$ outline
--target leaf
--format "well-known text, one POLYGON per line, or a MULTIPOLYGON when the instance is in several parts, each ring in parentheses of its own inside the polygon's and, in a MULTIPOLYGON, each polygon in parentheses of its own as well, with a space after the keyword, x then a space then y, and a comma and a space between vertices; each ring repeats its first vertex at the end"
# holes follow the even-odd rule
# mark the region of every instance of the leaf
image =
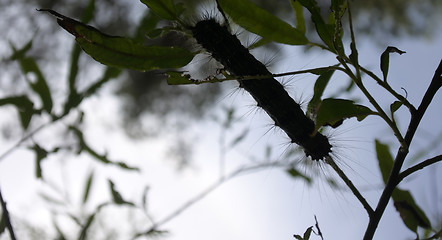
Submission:
POLYGON ((120 193, 115 189, 115 187, 114 183, 110 180, 108 180, 113 201, 115 203, 118 205, 126 204, 131 205, 133 206, 134 204, 130 202, 125 201, 122 197, 120 193))
POLYGON ((217 0, 223 10, 231 17, 234 22, 249 31, 261 36, 266 39, 281 43, 292 45, 302 45, 308 43, 308 41, 303 32, 293 27, 270 13, 247 0, 217 0))
POLYGON ((309 240, 310 238, 310 237, 312 230, 313 226, 309 226, 311 227, 307 228, 302 237, 299 235, 295 234, 294 237, 298 240, 309 240))
POLYGON ((431 229, 431 224, 429 220, 425 214, 422 210, 416 203, 410 192, 397 188, 393 191, 392 196, 396 210, 398 211, 405 225, 413 232, 417 233, 417 226, 427 229, 431 229))
POLYGON ((292 167, 293 168, 291 168, 285 171, 292 177, 295 178, 301 178, 307 182, 309 184, 311 184, 312 180, 311 178, 301 173, 296 169, 292 167))
POLYGON ((243 131, 243 132, 238 135, 230 142, 229 147, 230 148, 234 147, 236 145, 244 139, 247 135, 249 131, 249 129, 248 128, 243 131))
POLYGON ((26 52, 31 48, 32 42, 31 40, 29 43, 25 45, 22 49, 17 49, 11 45, 13 50, 13 54, 11 57, 12 60, 17 60, 20 64, 23 73, 24 73, 28 83, 34 92, 38 94, 42 102, 43 108, 46 112, 50 113, 52 109, 53 103, 50 90, 48 86, 45 78, 39 67, 33 58, 26 57, 26 52), (31 73, 35 74, 36 79, 33 82, 29 77, 30 72, 31 73))
POLYGON ((156 14, 161 17, 170 20, 176 20, 179 18, 178 17, 173 0, 141 0, 142 4, 143 3, 156 14))
POLYGON ((292 7, 295 13, 296 21, 296 28, 300 31, 305 34, 306 30, 305 21, 303 11, 303 9, 299 1, 293 0, 291 1, 290 2, 292 7))
POLYGON ((407 52, 398 49, 398 48, 392 46, 388 46, 385 51, 381 54, 380 63, 380 67, 383 74, 384 81, 387 81, 387 78, 389 66, 389 57, 390 53, 397 53, 401 55, 407 52))
POLYGON ((369 115, 376 114, 367 107, 360 105, 354 103, 353 101, 344 99, 337 99, 329 98, 323 100, 319 105, 316 118, 316 131, 322 126, 327 125, 334 126, 338 123, 348 118, 356 117, 358 121, 362 121, 364 119, 369 115))
POLYGON ((70 125, 69 129, 74 133, 77 138, 78 142, 79 152, 80 153, 83 151, 85 151, 93 157, 103 163, 106 164, 114 165, 126 170, 134 170, 139 171, 139 168, 135 167, 128 166, 127 164, 123 162, 113 161, 109 160, 105 154, 103 155, 98 153, 94 150, 87 144, 85 140, 82 132, 78 129, 70 125))
POLYGON ((35 145, 29 148, 32 150, 34 150, 36 157, 36 178, 38 179, 42 178, 42 173, 41 162, 48 156, 49 152, 46 150, 42 148, 37 144, 33 144, 35 145))
POLYGON ((317 33, 321 39, 329 48, 333 50, 334 48, 333 39, 335 28, 335 26, 326 24, 324 20, 321 15, 320 9, 315 0, 298 0, 301 4, 303 6, 307 9, 308 9, 311 14, 311 18, 315 26, 317 33))
POLYGON ((19 112, 21 123, 23 128, 26 129, 28 127, 32 117, 35 113, 40 113, 32 107, 35 105, 33 103, 28 97, 24 95, 20 95, 20 96, 7 97, 7 98, 0 99, 0 106, 6 105, 8 104, 15 105, 15 106, 19 112))
POLYGON ((381 171, 382 177, 385 184, 387 182, 391 172, 391 170, 393 166, 393 161, 394 161, 390 151, 388 145, 384 144, 377 140, 375 140, 375 145, 376 153, 380 171, 381 171))
POLYGON ((393 102, 390 106, 390 110, 392 114, 398 110, 403 104, 403 103, 399 101, 397 101, 393 102))
POLYGON ((52 10, 47 9, 43 9, 39 11, 46 11, 57 17, 57 21, 60 26, 75 36, 77 41, 83 50, 97 61, 105 65, 122 68, 127 68, 140 71, 146 71, 161 68, 179 68, 184 66, 190 62, 194 56, 194 54, 185 49, 177 47, 147 46, 135 43, 131 39, 127 38, 107 35, 92 27, 62 15, 52 10))
POLYGON ((89 195, 91 187, 93 182, 94 172, 92 171, 89 175, 89 177, 87 179, 85 188, 83 196, 83 204, 85 204, 87 202, 89 195))
POLYGON ((314 94, 308 105, 307 109, 308 109, 307 113, 309 116, 314 115, 315 115, 316 111, 316 109, 321 102, 321 98, 326 87, 334 72, 334 70, 328 70, 320 75, 315 82, 314 89, 314 94))
MULTIPOLYGON (((393 190, 392 196, 394 204, 402 219, 404 223, 411 231, 416 232, 418 226, 425 228, 431 228, 431 223, 422 210, 416 203, 413 198, 410 192, 397 188, 393 190)), ((384 183, 387 183, 394 161, 389 149, 389 146, 380 142, 377 139, 375 142, 376 148, 376 152, 380 170, 383 178, 384 183)))
POLYGON ((0 235, 5 231, 6 227, 5 213, 4 215, 2 212, 0 222, 0 235))

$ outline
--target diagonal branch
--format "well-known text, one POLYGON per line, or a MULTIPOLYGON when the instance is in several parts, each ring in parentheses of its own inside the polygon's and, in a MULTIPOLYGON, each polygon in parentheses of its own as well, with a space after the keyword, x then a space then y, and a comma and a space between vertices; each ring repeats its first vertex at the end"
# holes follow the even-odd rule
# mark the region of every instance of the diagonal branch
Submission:
MULTIPOLYGON (((399 176, 400 170, 409 151, 402 146, 398 150, 395 161, 388 180, 379 201, 374 213, 371 217, 365 233, 364 240, 369 240, 373 238, 375 232, 381 218, 385 210, 393 191, 396 187, 398 183, 399 176)), ((404 139, 407 146, 410 146, 411 142, 423 116, 436 93, 442 85, 442 60, 441 60, 437 69, 436 70, 431 82, 418 108, 414 114, 412 114, 410 122, 404 139)))
POLYGON ((407 169, 398 175, 397 184, 399 184, 402 180, 410 175, 415 172, 433 164, 437 162, 438 162, 442 161, 442 155, 439 155, 432 158, 426 160, 414 166, 407 169))
POLYGON ((11 239, 12 240, 16 240, 15 234, 11 223, 9 213, 7 209, 6 203, 4 200, 0 189, 0 199, 2 210, 2 220, 6 221, 5 222, 6 228, 8 229, 11 239))

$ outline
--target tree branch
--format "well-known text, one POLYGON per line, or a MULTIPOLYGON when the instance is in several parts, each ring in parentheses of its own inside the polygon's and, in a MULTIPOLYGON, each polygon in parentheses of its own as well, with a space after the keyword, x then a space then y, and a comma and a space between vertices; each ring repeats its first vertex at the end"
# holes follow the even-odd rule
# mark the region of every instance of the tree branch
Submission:
POLYGON ((336 164, 331 157, 327 157, 326 159, 326 163, 328 163, 335 171, 350 189, 366 210, 370 218, 374 211, 371 206, 370 206, 366 200, 359 191, 341 169, 336 164))
POLYGON ((403 179, 407 177, 413 173, 426 167, 437 162, 442 161, 442 155, 439 155, 432 158, 426 160, 414 166, 407 169, 398 175, 397 184, 399 184, 403 179))
MULTIPOLYGON (((401 146, 398 151, 397 155, 388 180, 379 201, 374 213, 371 217, 364 236, 364 240, 371 240, 373 237, 378 225, 388 203, 390 198, 393 191, 396 187, 399 182, 397 181, 399 176, 400 170, 409 151, 402 146, 401 146)), ((436 70, 431 82, 418 108, 414 114, 412 114, 410 122, 404 139, 406 143, 409 147, 419 124, 422 119, 424 114, 436 93, 442 85, 442 60, 441 60, 437 69, 436 70)))
POLYGON ((15 234, 12 226, 8 210, 7 209, 6 203, 4 200, 0 189, 0 200, 2 208, 3 215, 2 213, 2 218, 5 222, 6 228, 8 229, 11 239, 12 240, 16 240, 15 234))

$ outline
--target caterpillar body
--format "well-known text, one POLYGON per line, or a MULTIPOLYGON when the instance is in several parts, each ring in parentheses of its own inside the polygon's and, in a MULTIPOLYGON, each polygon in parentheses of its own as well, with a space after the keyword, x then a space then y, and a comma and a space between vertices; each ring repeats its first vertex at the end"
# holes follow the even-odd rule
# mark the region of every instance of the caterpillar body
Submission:
MULTIPOLYGON (((294 101, 280 83, 273 77, 262 79, 238 80, 240 87, 245 89, 255 99, 257 103, 274 121, 276 126, 280 127, 289 137, 291 141, 303 147, 306 156, 310 156, 313 160, 320 160, 328 156, 331 152, 332 147, 327 137, 318 132, 314 134, 315 125, 314 121, 305 115, 299 104, 294 101)), ((231 34, 228 28, 218 23, 215 19, 209 18, 200 21, 190 28, 193 36, 202 47, 207 51, 229 71, 236 76, 270 76, 272 73, 245 48, 234 34, 231 34)))

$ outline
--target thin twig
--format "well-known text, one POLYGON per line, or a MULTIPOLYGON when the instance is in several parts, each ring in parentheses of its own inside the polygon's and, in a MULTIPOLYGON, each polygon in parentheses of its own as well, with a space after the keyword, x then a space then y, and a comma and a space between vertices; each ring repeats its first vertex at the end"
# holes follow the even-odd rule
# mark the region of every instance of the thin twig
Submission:
POLYGON ((326 163, 330 165, 349 188, 366 210, 370 218, 373 213, 374 211, 373 209, 355 186, 342 170, 336 164, 331 157, 326 157, 326 163))
POLYGON ((196 203, 202 200, 203 198, 229 180, 233 179, 235 177, 245 174, 265 169, 268 167, 273 167, 277 166, 284 167, 287 165, 279 162, 272 162, 260 164, 248 167, 242 167, 232 172, 226 176, 218 179, 217 181, 213 183, 208 187, 173 211, 165 217, 157 222, 152 224, 152 225, 148 230, 141 233, 136 234, 134 238, 145 235, 147 233, 153 232, 171 220, 175 218, 190 207, 196 203))
POLYGON ((7 205, 3 198, 1 191, 0 189, 0 200, 2 208, 3 215, 2 218, 5 222, 6 228, 8 229, 11 240, 16 240, 15 234, 13 228, 10 218, 9 213, 7 209, 7 205))
MULTIPOLYGON (((392 193, 398 184, 397 180, 399 176, 400 170, 408 153, 408 149, 404 149, 403 147, 400 147, 396 156, 390 175, 383 192, 380 198, 377 206, 374 213, 371 217, 364 236, 364 240, 371 240, 373 237, 382 216, 391 197, 392 193)), ((414 114, 412 114, 410 122, 404 139, 406 144, 409 146, 411 142, 423 116, 436 93, 442 85, 442 60, 441 60, 437 69, 436 70, 431 82, 418 108, 414 114)))
POLYGON ((410 175, 415 172, 433 164, 437 162, 442 161, 442 155, 439 155, 432 158, 426 160, 407 169, 398 175, 397 184, 401 182, 402 180, 410 175))

